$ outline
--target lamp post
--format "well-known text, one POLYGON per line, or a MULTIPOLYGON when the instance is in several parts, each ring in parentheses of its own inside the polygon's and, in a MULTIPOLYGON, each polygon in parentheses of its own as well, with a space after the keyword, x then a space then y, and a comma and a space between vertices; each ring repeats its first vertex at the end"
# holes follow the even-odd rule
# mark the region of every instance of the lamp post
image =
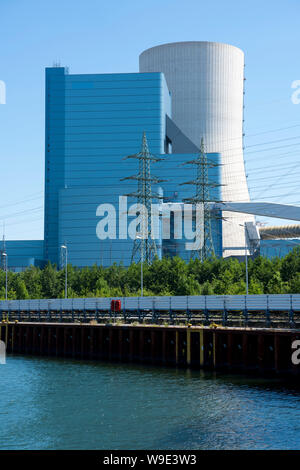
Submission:
POLYGON ((8 273, 7 275, 8 267, 8 257, 6 252, 2 253, 2 255, 4 257, 5 269, 5 300, 7 300, 8 296, 8 288, 7 290, 8 284, 8 273))
POLYGON ((67 245, 61 245, 61 250, 65 250, 65 297, 67 300, 68 295, 67 292, 67 282, 68 284, 67 274, 68 256, 68 252, 67 245))
POLYGON ((142 249, 141 260, 141 297, 143 297, 143 251, 142 249))

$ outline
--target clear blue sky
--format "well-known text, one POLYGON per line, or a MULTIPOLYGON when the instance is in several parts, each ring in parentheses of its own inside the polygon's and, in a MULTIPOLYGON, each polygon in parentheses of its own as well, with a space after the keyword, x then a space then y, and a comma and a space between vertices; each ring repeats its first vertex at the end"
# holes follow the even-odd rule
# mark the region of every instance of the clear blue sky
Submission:
POLYGON ((257 1, 215 0, 211 2, 198 0, 84 0, 53 0, 48 2, 35 0, 0 0, 0 42, 1 46, 0 79, 6 82, 8 103, 0 106, 0 145, 1 167, 0 202, 0 235, 2 231, 2 219, 6 219, 6 238, 11 239, 43 238, 44 137, 44 69, 56 62, 69 66, 71 73, 138 72, 138 55, 145 49, 166 42, 200 40, 223 42, 235 45, 244 50, 246 67, 245 126, 245 156, 250 192, 253 199, 300 204, 299 183, 300 167, 300 106, 291 102, 291 82, 300 79, 300 0, 263 0, 257 1))

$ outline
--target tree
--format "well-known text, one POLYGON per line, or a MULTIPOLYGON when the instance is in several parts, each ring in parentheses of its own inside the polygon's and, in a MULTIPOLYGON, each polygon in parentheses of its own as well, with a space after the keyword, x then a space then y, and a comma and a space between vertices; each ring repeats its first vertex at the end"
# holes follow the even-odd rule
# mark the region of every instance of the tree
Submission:
POLYGON ((201 295, 213 295, 214 293, 213 287, 209 281, 206 281, 201 287, 201 295))
POLYGON ((103 278, 99 278, 97 281, 95 286, 96 294, 97 297, 109 297, 111 292, 111 291, 106 280, 103 278))
POLYGON ((43 298, 58 298, 59 296, 60 291, 57 274, 56 266, 51 264, 50 262, 49 262, 42 271, 41 276, 41 282, 42 294, 43 298))
POLYGON ((29 297, 29 296, 25 282, 22 278, 18 277, 16 281, 15 286, 16 298, 19 299, 28 299, 29 297))
POLYGON ((300 274, 298 271, 290 281, 289 287, 287 292, 295 294, 300 293, 300 274))
POLYGON ((297 247, 291 252, 282 260, 281 271, 281 276, 283 281, 287 281, 287 282, 295 276, 300 272, 300 247, 297 247))
MULTIPOLYGON (((157 256, 151 265, 144 263, 143 267, 144 283, 144 295, 230 295, 245 294, 245 263, 234 259, 213 258, 202 262, 198 259, 192 259, 187 263, 179 257, 158 259, 157 256)), ((141 265, 133 263, 128 267, 115 264, 106 268, 95 265, 91 267, 79 268, 68 264, 68 297, 83 297, 96 296, 101 297, 120 296, 133 296, 140 295, 141 277, 141 265)), ((275 293, 300 293, 300 248, 297 248, 283 259, 278 258, 270 259, 259 257, 254 260, 249 259, 249 294, 275 293)), ((57 270, 56 266, 49 263, 42 269, 32 266, 20 273, 8 272, 8 299, 16 298, 20 299, 55 298, 64 297, 65 270, 57 270)), ((0 298, 5 299, 5 272, 0 269, 0 298)))

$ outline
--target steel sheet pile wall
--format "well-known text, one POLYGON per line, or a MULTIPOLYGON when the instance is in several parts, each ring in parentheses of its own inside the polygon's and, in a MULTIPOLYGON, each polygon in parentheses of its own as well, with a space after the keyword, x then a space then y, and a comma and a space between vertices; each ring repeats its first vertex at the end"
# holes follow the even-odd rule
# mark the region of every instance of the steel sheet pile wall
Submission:
POLYGON ((73 324, 63 323, 1 323, 0 328, 0 339, 6 343, 8 353, 29 354, 81 358, 97 360, 111 360, 146 363, 161 365, 177 366, 246 372, 299 375, 300 366, 295 365, 292 360, 292 342, 300 338, 300 332, 290 330, 226 328, 192 327, 133 326, 73 324))

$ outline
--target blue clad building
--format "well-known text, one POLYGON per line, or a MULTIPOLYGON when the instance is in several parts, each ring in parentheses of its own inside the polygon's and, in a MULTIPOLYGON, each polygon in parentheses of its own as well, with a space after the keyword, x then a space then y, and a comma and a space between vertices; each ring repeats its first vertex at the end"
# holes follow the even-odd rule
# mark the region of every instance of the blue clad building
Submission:
MULTIPOLYGON (((17 241, 10 247, 19 258, 24 254, 26 259, 21 261, 22 266, 50 261, 60 266, 61 245, 68 245, 68 261, 77 267, 90 266, 94 264, 107 266, 116 263, 130 264, 134 240, 125 236, 119 223, 125 208, 119 206, 119 197, 137 192, 137 183, 135 179, 120 181, 124 178, 138 173, 139 163, 137 159, 123 159, 129 155, 135 154, 141 150, 142 136, 145 131, 151 153, 161 158, 159 162, 151 164, 151 173, 165 180, 151 189, 163 195, 163 200, 153 200, 152 203, 178 203, 195 194, 195 187, 181 184, 196 178, 196 167, 184 163, 197 157, 199 150, 172 121, 171 97, 163 73, 96 74, 70 75, 64 67, 46 68, 45 155, 45 201, 44 240, 34 245, 39 248, 29 254, 17 241), (114 208, 116 217, 115 238, 100 239, 97 233, 97 225, 106 214, 102 209, 108 204, 114 208)), ((185 248, 186 238, 174 239, 174 218, 169 240, 157 239, 158 256, 171 256, 178 255, 188 260, 192 253, 185 248)), ((212 222, 212 233, 216 256, 222 256, 222 227, 220 219, 212 222)), ((209 177, 218 183, 222 181, 217 167, 209 170, 209 177)), ((220 187, 213 190, 211 197, 221 201, 220 187)), ((127 197, 127 207, 137 202, 136 197, 127 197)), ((208 154, 216 163, 220 163, 220 154, 208 154)), ((129 216, 126 224, 131 224, 129 216)))
MULTIPOLYGON (((1 252, 6 251, 8 258, 8 265, 11 271, 20 271, 25 269, 31 266, 43 267, 45 263, 44 258, 44 240, 16 240, 14 241, 7 241, 3 242, 1 252)), ((4 261, 2 258, 2 266, 4 261)))
MULTIPOLYGON (((102 247, 96 236, 96 210, 99 204, 106 203, 117 204, 120 191, 120 179, 125 176, 125 168, 136 172, 136 162, 124 163, 123 157, 140 149, 142 132, 146 132, 153 153, 160 154, 164 152, 166 129, 166 115, 170 113, 170 97, 163 74, 159 73, 133 74, 67 75, 64 68, 48 68, 46 72, 46 154, 45 177, 45 242, 44 257, 52 262, 59 263, 59 248, 62 243, 68 243, 70 263, 89 265, 108 257, 113 261, 119 261, 121 257, 120 253, 125 247, 119 246, 119 255, 105 243, 102 247)), ((123 187, 124 191, 134 189, 123 187)))
MULTIPOLYGON (((195 176, 195 169, 181 166, 186 161, 195 157, 197 149, 180 131, 171 120, 171 98, 163 73, 69 75, 64 68, 46 68, 46 151, 45 174, 45 235, 44 258, 60 265, 60 246, 67 244, 69 262, 80 267, 96 264, 109 265, 114 262, 130 264, 133 245, 133 239, 120 237, 118 225, 116 229, 116 239, 99 240, 95 230, 98 222, 97 209, 101 204, 111 204, 115 208, 117 222, 120 216, 119 196, 136 192, 137 182, 133 180, 120 182, 123 177, 138 174, 138 161, 133 159, 124 161, 124 157, 140 151, 143 132, 146 133, 151 153, 164 158, 161 162, 152 165, 151 171, 166 180, 161 189, 164 195, 164 201, 173 202, 193 195, 193 188, 184 188, 179 185, 195 176), (169 153, 177 149, 182 153, 169 153)), ((169 240, 157 243, 164 245, 159 253, 170 256, 177 254, 188 259, 191 253, 185 253, 184 241, 174 243, 169 240)), ((221 256, 221 223, 214 229, 218 256, 221 256)), ((128 206, 136 202, 135 198, 128 198, 128 206)))

